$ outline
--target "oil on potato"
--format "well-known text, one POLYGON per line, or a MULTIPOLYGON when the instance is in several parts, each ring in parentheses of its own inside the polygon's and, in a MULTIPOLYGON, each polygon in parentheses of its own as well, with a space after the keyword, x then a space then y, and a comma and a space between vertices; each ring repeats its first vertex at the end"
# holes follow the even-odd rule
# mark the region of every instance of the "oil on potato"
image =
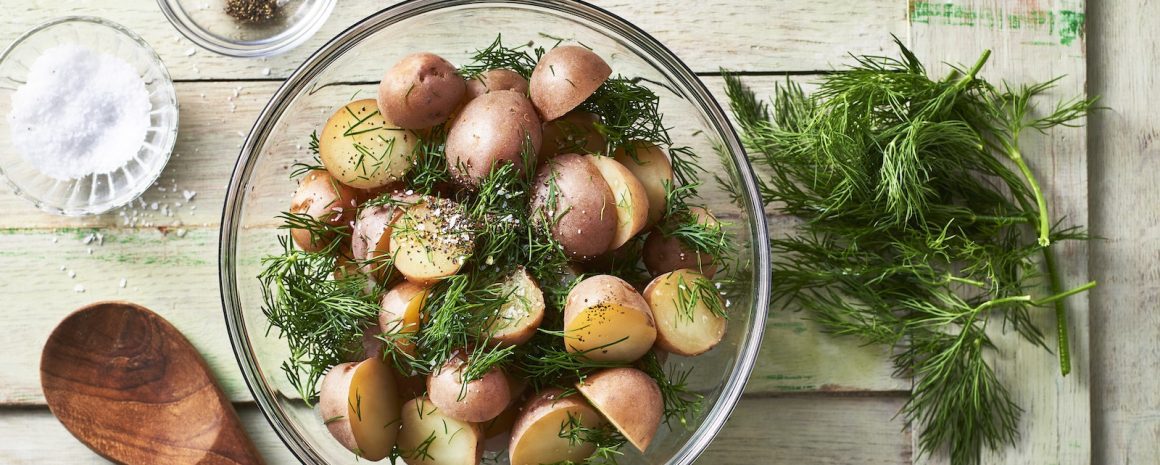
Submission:
POLYGON ((507 297, 506 301, 488 321, 485 332, 493 344, 513 346, 525 343, 534 336, 544 317, 545 305, 543 293, 536 281, 523 267, 519 267, 503 282, 502 291, 507 297))
POLYGON ((542 140, 542 124, 531 103, 523 94, 508 90, 500 90, 486 93, 468 102, 457 115, 447 136, 445 147, 448 169, 459 184, 470 189, 476 188, 488 174, 503 164, 511 164, 522 172, 523 166, 522 154, 527 147, 534 154, 539 150, 542 140))
POLYGON ((443 58, 431 53, 422 52, 407 55, 388 70, 379 85, 377 103, 378 107, 386 117, 398 127, 417 130, 429 128, 445 121, 461 100, 466 90, 466 82, 458 75, 454 66, 443 58))
POLYGON ((399 180, 412 165, 412 154, 419 141, 415 134, 386 121, 380 112, 374 99, 365 99, 352 102, 340 108, 328 119, 319 135, 319 156, 322 163, 334 178, 346 185, 359 189, 375 189, 399 180))
MULTIPOLYGON (((332 226, 343 226, 353 219, 356 209, 356 194, 355 190, 337 181, 325 170, 310 170, 302 179, 291 200, 290 213, 307 217, 314 221, 332 226)), ((325 248, 335 239, 333 234, 323 235, 313 234, 309 229, 293 228, 290 233, 296 245, 301 249, 308 252, 316 252, 325 248)))
POLYGON ((400 352, 412 356, 416 356, 416 348, 414 340, 420 329, 421 317, 421 311, 429 294, 429 288, 409 281, 403 281, 392 288, 381 297, 380 304, 379 322, 378 327, 381 334, 386 336, 400 352))
POLYGON ((592 360, 612 362, 631 362, 638 359, 652 348, 657 336, 652 314, 645 299, 630 285, 620 278, 610 275, 597 275, 586 279, 576 284, 567 296, 564 313, 564 342, 567 350, 592 360))
POLYGON ((571 257, 583 260, 597 256, 608 251, 617 231, 617 219, 614 196, 611 189, 593 163, 584 156, 573 154, 564 154, 553 158, 539 168, 534 182, 531 206, 534 221, 547 222, 553 237, 571 257))

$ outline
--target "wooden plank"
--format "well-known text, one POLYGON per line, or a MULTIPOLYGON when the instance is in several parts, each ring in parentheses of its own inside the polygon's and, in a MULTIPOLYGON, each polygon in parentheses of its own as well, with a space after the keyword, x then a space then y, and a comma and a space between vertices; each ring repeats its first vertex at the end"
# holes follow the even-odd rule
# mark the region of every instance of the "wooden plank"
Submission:
MULTIPOLYGON (((910 45, 925 62, 974 63, 985 48, 994 52, 981 74, 997 82, 1002 78, 1011 83, 1038 82, 1064 75, 1047 97, 1053 101, 1083 95, 1086 79, 1083 0, 1051 0, 1035 2, 996 2, 988 0, 910 1, 910 45)), ((1090 462, 1089 331, 1087 294, 1068 299, 1073 371, 1070 376, 1061 379, 1056 356, 1041 350, 1035 350, 1013 337, 1000 337, 996 371, 1025 411, 1018 427, 1022 434, 1015 446, 986 454, 982 463, 1020 464, 1025 463, 1085 464, 1090 462)), ((1086 129, 1064 128, 1042 135, 1027 130, 1023 136, 1023 152, 1046 192, 1053 219, 1066 218, 1067 224, 1088 224, 1086 129)), ((1084 243, 1072 242, 1053 245, 1066 288, 1088 281, 1088 249, 1084 243)), ((1044 312, 1034 319, 1049 334, 1048 345, 1055 345, 1053 312, 1044 312)), ((947 71, 946 65, 932 67, 937 74, 947 71)), ((932 462, 940 462, 946 458, 939 456, 932 462)))
MULTIPOLYGON (((900 34, 906 30, 904 4, 893 0, 868 0, 852 3, 841 0, 797 0, 768 3, 720 0, 676 3, 663 1, 606 0, 594 2, 653 34, 698 72, 715 72, 720 67, 757 71, 806 71, 828 69, 831 63, 842 60, 847 51, 874 52, 886 47, 891 33, 900 34)), ((377 0, 343 0, 320 31, 300 47, 286 54, 266 59, 248 59, 224 57, 199 48, 178 33, 165 18, 153 1, 94 0, 85 3, 85 10, 122 24, 140 35, 157 50, 174 78, 183 80, 238 79, 284 79, 296 66, 328 40, 359 20, 396 2, 377 0)), ((0 43, 9 43, 32 26, 67 13, 57 2, 37 0, 6 5, 6 20, 0 24, 0 43)), ((489 42, 496 31, 509 32, 500 24, 488 20, 487 24, 457 23, 446 28, 417 32, 441 36, 440 43, 447 43, 447 28, 465 39, 453 51, 465 51, 487 46, 476 38, 486 37, 489 42)), ((510 32, 535 34, 542 31, 526 31, 526 25, 510 32)), ((379 79, 381 70, 367 69, 373 79, 379 79)), ((424 43, 421 36, 414 36, 418 44, 424 43)))
MULTIPOLYGON (((910 453, 909 438, 893 415, 902 402, 902 398, 842 398, 806 397, 802 398, 759 398, 743 399, 730 421, 697 463, 717 465, 784 464, 849 464, 886 465, 905 464, 910 453)), ((50 462, 80 465, 109 463, 76 441, 46 409, 0 410, 0 435, 9 439, 0 451, 0 463, 12 465, 30 465, 50 462)), ((241 407, 239 413, 249 433, 269 464, 297 463, 256 408, 248 405, 241 407)))
POLYGON ((1160 453, 1160 391, 1156 386, 1154 373, 1160 354, 1156 341, 1160 341, 1160 286, 1155 285, 1160 274, 1160 230, 1156 229, 1160 221, 1160 187, 1154 174, 1160 172, 1160 146, 1156 141, 1160 126, 1154 103, 1160 98, 1160 82, 1155 73, 1160 41, 1151 19, 1160 16, 1160 4, 1153 2, 1090 2, 1088 9, 1089 90, 1106 108, 1090 117, 1090 130, 1094 135, 1089 160, 1092 233, 1104 239, 1092 243, 1092 275, 1101 283, 1091 296, 1093 307, 1091 353, 1093 432, 1093 463, 1122 464, 1155 463, 1160 453))

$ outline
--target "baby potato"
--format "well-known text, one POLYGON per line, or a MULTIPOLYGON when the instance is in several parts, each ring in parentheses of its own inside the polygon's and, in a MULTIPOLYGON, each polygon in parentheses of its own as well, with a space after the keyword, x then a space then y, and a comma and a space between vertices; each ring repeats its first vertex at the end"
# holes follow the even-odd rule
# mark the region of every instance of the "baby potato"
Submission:
POLYGON ((416 130, 429 128, 444 122, 462 99, 466 90, 466 82, 457 73, 453 65, 438 55, 422 52, 406 56, 389 69, 379 84, 377 103, 378 107, 387 120, 402 128, 416 130))
POLYGON ((558 154, 567 153, 592 154, 606 153, 607 145, 606 138, 597 129, 596 124, 600 122, 600 115, 579 111, 572 111, 560 118, 543 124, 543 142, 538 154, 539 160, 546 160, 558 154))
POLYGON ((543 293, 537 282, 523 267, 518 267, 504 282, 502 288, 508 299, 489 320, 486 331, 492 344, 507 345, 517 345, 525 343, 534 336, 544 317, 545 305, 543 293))
MULTIPOLYGON (((334 226, 344 225, 352 219, 356 210, 354 189, 337 182, 326 170, 312 170, 303 177, 291 200, 290 213, 307 216, 316 221, 334 226)), ((306 252, 316 252, 328 246, 335 237, 319 237, 306 229, 295 228, 290 231, 291 236, 298 247, 306 252)))
POLYGON ((553 237, 572 258, 588 259, 608 251, 617 232, 618 223, 615 198, 610 187, 594 164, 586 157, 575 154, 564 154, 553 158, 539 168, 534 183, 531 203, 532 215, 535 221, 546 221, 553 237))
POLYGON ((511 163, 519 170, 523 169, 522 152, 529 141, 533 154, 540 149, 542 141, 541 121, 531 103, 525 95, 509 90, 499 90, 485 93, 467 103, 455 118, 447 137, 445 152, 449 170, 457 182, 468 188, 476 188, 489 173, 503 163, 511 163))
POLYGON ((589 159, 597 169, 612 191, 615 201, 615 207, 617 219, 617 227, 611 244, 610 249, 620 248, 644 228, 648 220, 649 208, 649 201, 644 187, 632 172, 611 157, 588 155, 589 159))
POLYGON ((360 362, 335 365, 324 377, 320 387, 319 410, 329 431, 343 446, 369 461, 377 461, 386 457, 396 443, 400 413, 400 399, 391 369, 379 358, 370 358, 360 362))
POLYGON ((650 350, 657 337, 657 331, 647 302, 633 287, 622 279, 611 275, 595 275, 576 284, 566 298, 564 316, 565 345, 568 352, 579 353, 591 360, 613 362, 633 362, 650 350))
POLYGON ((472 253, 474 246, 474 238, 470 230, 469 220, 462 206, 452 201, 435 197, 426 197, 406 207, 403 212, 394 222, 390 231, 389 248, 395 268, 409 281, 421 284, 426 284, 457 273, 472 253))
POLYGON ((635 142, 627 146, 618 148, 614 154, 614 158, 628 169, 641 183, 649 200, 648 219, 646 227, 654 225, 660 221, 666 208, 666 185, 673 185, 674 175, 670 160, 661 148, 653 144, 645 142, 635 142))
POLYGON ((556 388, 550 388, 542 391, 527 404, 512 429, 511 441, 509 445, 509 458, 511 465, 536 465, 569 461, 579 463, 589 457, 595 450, 595 445, 589 442, 573 441, 567 434, 576 426, 587 428, 597 428, 605 424, 604 420, 580 395, 563 396, 563 390, 556 388))
POLYGON ((467 367, 467 354, 460 350, 439 368, 428 376, 427 385, 429 399, 447 416, 459 420, 477 423, 488 421, 499 415, 510 402, 510 390, 507 375, 498 367, 494 367, 477 379, 464 383, 464 371, 467 367))
POLYGON ((379 322, 378 327, 380 334, 389 335, 397 350, 412 356, 416 356, 416 348, 413 339, 420 329, 421 311, 429 294, 429 288, 409 281, 402 281, 385 293, 380 300, 379 322))
POLYGON ((686 356, 694 356, 709 351, 721 341, 726 331, 727 321, 723 315, 724 303, 712 282, 704 275, 688 269, 680 269, 657 277, 645 288, 644 297, 652 312, 657 328, 657 346, 666 351, 686 356))
POLYGON ((603 369, 576 383, 577 390, 614 426, 640 451, 645 451, 653 438, 662 420, 664 404, 660 390, 655 380, 641 370, 626 367, 603 369))
POLYGON ((359 189, 375 189, 399 180, 412 165, 412 154, 419 141, 415 134, 386 121, 380 112, 374 99, 365 99, 352 102, 339 109, 328 119, 319 136, 319 156, 322 163, 334 178, 346 185, 359 189))
MULTIPOLYGON (((658 228, 650 232, 645 242, 643 252, 643 261, 650 274, 655 277, 668 272, 680 269, 690 269, 695 270, 710 278, 715 275, 716 269, 713 255, 696 251, 675 237, 668 237, 658 228)), ((689 212, 696 218, 698 223, 707 228, 721 228, 720 222, 707 210, 700 207, 690 207, 689 212)))
POLYGON ((392 226, 402 215, 406 207, 421 200, 420 196, 397 194, 392 196, 390 203, 376 206, 365 206, 359 213, 353 224, 351 239, 351 258, 360 264, 360 271, 367 275, 381 277, 387 269, 386 258, 390 256, 390 237, 392 226))
POLYGON ((543 55, 534 69, 529 82, 529 90, 531 99, 544 121, 552 121, 574 109, 595 92, 600 85, 611 75, 612 70, 602 58, 591 50, 581 46, 567 45, 554 48, 543 55))
POLYGON ((423 397, 419 397, 406 402, 402 407, 402 425, 398 435, 398 445, 403 461, 409 465, 478 465, 481 452, 482 434, 478 425, 453 418, 448 416, 428 399, 423 397))
POLYGON ((516 72, 509 69, 490 69, 468 80, 467 79, 465 99, 471 100, 484 94, 491 92, 503 90, 509 90, 525 95, 528 93, 528 81, 523 76, 516 72))

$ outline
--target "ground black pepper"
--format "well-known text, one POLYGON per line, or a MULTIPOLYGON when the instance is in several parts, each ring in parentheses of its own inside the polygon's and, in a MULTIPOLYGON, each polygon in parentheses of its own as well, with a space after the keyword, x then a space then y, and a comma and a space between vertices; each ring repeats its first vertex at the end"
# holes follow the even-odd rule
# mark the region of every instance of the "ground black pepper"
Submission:
POLYGON ((277 0, 228 0, 226 7, 227 14, 239 21, 245 23, 259 23, 268 21, 273 18, 278 9, 277 0))

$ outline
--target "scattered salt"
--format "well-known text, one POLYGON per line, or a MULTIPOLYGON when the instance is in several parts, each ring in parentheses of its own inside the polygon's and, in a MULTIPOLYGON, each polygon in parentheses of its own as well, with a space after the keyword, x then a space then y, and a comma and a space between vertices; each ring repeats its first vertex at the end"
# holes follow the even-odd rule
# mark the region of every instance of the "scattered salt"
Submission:
POLYGON ((188 48, 185 52, 185 56, 189 57, 194 55, 196 53, 196 49, 192 48, 188 48))
POLYGON ((12 95, 10 112, 8 117, 13 144, 30 164, 47 176, 62 180, 77 179, 88 175, 112 172, 134 159, 144 141, 149 125, 150 100, 144 82, 136 70, 120 58, 76 45, 62 45, 47 49, 33 62, 25 81, 12 95))
POLYGON ((190 201, 198 194, 194 191, 182 190, 182 194, 184 198, 188 203, 190 201))
POLYGON ((76 274, 76 272, 74 271, 70 271, 69 270, 68 275, 70 279, 75 278, 76 274))
POLYGON ((119 285, 120 288, 126 288, 127 284, 127 279, 125 278, 121 278, 119 285))
POLYGON ((271 73, 271 69, 267 67, 261 70, 263 76, 269 76, 271 73))
POLYGON ((83 293, 85 292, 85 288, 82 284, 78 284, 74 286, 74 292, 79 293, 83 293))

